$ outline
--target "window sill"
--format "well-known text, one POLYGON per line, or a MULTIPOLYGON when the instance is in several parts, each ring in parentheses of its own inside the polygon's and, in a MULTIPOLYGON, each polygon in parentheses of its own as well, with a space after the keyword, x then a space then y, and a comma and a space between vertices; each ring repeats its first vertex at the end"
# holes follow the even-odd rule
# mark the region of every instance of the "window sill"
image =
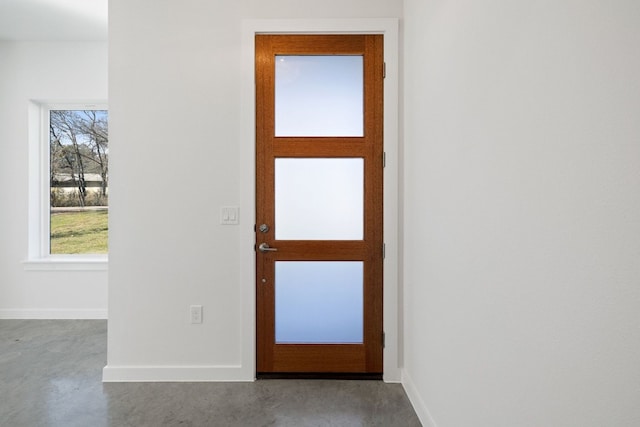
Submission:
POLYGON ((108 255, 100 256, 60 256, 25 260, 23 263, 25 270, 32 271, 106 271, 108 268, 108 255))

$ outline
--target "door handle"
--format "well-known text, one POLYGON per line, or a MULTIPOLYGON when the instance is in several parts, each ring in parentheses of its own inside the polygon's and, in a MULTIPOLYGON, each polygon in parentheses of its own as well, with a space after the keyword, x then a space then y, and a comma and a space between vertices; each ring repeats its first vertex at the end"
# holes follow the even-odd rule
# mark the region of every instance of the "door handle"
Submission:
POLYGON ((276 248, 272 248, 266 243, 261 243, 258 247, 258 249, 262 252, 273 252, 278 250, 276 248))

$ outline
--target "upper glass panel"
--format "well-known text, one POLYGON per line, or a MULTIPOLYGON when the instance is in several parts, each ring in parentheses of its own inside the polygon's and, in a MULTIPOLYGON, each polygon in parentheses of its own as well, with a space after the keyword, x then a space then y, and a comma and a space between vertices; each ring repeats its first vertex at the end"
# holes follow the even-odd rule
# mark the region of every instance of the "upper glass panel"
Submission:
POLYGON ((363 240, 364 200, 364 160, 360 158, 276 158, 275 163, 275 236, 277 240, 363 240))
POLYGON ((359 55, 341 55, 303 56, 275 55, 275 136, 280 137, 308 136, 313 137, 328 137, 332 136, 363 137, 363 57, 359 55))

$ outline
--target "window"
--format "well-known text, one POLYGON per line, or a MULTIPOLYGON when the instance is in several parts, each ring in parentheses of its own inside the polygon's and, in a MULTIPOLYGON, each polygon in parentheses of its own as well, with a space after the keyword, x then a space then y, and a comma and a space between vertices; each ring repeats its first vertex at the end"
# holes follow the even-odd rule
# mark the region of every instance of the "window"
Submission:
POLYGON ((105 104, 59 104, 33 102, 30 108, 30 183, 29 256, 27 262, 28 268, 64 268, 81 269, 106 268, 108 245, 108 182, 109 178, 108 111, 105 104))

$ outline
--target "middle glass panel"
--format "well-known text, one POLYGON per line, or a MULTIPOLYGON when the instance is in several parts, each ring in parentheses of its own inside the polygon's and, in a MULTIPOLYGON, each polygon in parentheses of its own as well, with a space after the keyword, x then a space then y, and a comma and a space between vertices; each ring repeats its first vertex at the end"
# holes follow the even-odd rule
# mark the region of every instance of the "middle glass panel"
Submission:
POLYGON ((275 163, 275 239, 281 240, 363 240, 364 200, 364 158, 276 158, 275 163))

